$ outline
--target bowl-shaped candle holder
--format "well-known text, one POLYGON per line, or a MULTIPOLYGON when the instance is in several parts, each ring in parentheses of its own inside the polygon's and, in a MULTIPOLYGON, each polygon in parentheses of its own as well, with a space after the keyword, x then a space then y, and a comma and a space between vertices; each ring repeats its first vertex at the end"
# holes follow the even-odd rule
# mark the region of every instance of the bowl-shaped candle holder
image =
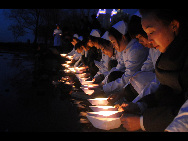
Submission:
POLYGON ((109 98, 97 98, 93 99, 88 99, 89 102, 93 105, 100 106, 104 106, 108 104, 108 103, 107 99, 109 98))

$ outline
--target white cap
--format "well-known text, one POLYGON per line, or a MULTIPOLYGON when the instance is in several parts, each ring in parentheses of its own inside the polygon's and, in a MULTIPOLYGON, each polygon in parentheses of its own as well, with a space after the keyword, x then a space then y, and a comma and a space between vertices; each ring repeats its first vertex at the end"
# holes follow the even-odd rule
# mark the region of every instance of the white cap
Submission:
POLYGON ((106 40, 110 41, 109 34, 109 32, 107 30, 101 38, 105 39, 106 40))
POLYGON ((74 34, 73 37, 78 39, 79 35, 78 37, 78 34, 74 34))
POLYGON ((126 34, 128 30, 128 26, 126 22, 122 21, 119 21, 119 22, 112 26, 114 28, 120 32, 121 34, 125 35, 126 34))
POLYGON ((83 40, 83 36, 79 36, 78 38, 81 42, 83 40))
POLYGON ((96 37, 100 37, 100 34, 98 30, 96 29, 92 29, 91 33, 89 34, 92 36, 96 37))

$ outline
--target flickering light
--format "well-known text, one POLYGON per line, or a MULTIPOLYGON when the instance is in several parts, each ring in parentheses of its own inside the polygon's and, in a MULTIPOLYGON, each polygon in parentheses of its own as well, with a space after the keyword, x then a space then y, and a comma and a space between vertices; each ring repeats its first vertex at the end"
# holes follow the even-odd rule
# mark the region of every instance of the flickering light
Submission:
POLYGON ((62 58, 63 57, 64 57, 68 54, 60 54, 62 58))

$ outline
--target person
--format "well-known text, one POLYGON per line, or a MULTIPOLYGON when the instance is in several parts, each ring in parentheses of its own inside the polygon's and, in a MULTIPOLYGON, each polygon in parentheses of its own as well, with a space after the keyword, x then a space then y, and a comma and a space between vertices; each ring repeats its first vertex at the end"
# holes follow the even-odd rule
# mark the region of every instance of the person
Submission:
POLYGON ((120 109, 124 110, 124 114, 122 115, 120 119, 124 127, 129 131, 135 131, 141 129, 145 131, 164 131, 167 127, 173 120, 178 113, 180 107, 184 104, 188 97, 187 93, 188 83, 188 41, 187 32, 188 30, 186 18, 185 11, 182 9, 178 11, 174 9, 139 9, 142 16, 142 26, 144 30, 148 35, 148 39, 153 45, 156 48, 161 52, 161 54, 158 59, 155 66, 155 70, 156 76, 160 83, 159 87, 155 92, 145 96, 135 103, 123 103, 120 109))
POLYGON ((74 34, 72 38, 71 44, 74 46, 71 52, 70 51, 67 55, 73 56, 75 53, 75 45, 77 44, 79 36, 77 35, 79 34, 74 34))
POLYGON ((103 54, 102 48, 104 48, 104 46, 109 46, 109 48, 111 47, 112 49, 112 45, 108 36, 108 31, 106 31, 102 37, 97 40, 97 47, 101 50, 102 56, 101 60, 99 61, 94 61, 96 66, 100 69, 99 70, 96 75, 95 75, 93 79, 94 83, 98 84, 101 83, 104 78, 108 73, 109 67, 109 63, 110 59, 112 56, 111 54, 110 57, 104 53, 103 54))
POLYGON ((60 25, 56 24, 57 28, 55 29, 53 33, 54 39, 54 47, 60 47, 62 44, 62 38, 61 40, 62 35, 62 31, 59 26, 60 25))
POLYGON ((125 100, 131 102, 131 101, 135 102, 139 100, 139 99, 150 92, 147 91, 155 91, 159 85, 157 80, 156 80, 154 71, 155 65, 155 63, 157 59, 160 54, 160 52, 154 48, 151 44, 148 43, 147 35, 142 28, 141 22, 141 18, 135 15, 133 15, 130 20, 129 22, 128 29, 130 35, 132 39, 138 39, 139 43, 148 48, 149 48, 149 54, 147 59, 143 64, 140 71, 136 72, 129 80, 129 81, 122 91, 123 92, 111 94, 108 98, 109 102, 119 104, 125 100))
POLYGON ((113 47, 119 52, 123 52, 122 57, 124 68, 124 72, 120 74, 119 75, 120 78, 115 77, 115 81, 113 76, 117 76, 117 72, 115 71, 110 74, 111 76, 109 83, 108 83, 103 86, 103 90, 108 97, 109 95, 109 94, 117 91, 121 91, 126 84, 127 84, 130 77, 136 72, 140 70, 143 63, 147 58, 148 54, 148 48, 144 47, 135 39, 131 39, 131 38, 128 31, 128 27, 127 23, 123 21, 119 21, 119 22, 112 26, 109 31, 109 36, 111 43, 112 41, 113 47))

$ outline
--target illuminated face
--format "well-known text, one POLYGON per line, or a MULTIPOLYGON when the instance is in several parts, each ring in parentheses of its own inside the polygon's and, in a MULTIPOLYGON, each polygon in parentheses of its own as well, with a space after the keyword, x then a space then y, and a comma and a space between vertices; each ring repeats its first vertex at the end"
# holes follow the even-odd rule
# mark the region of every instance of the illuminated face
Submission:
POLYGON ((113 46, 113 48, 114 48, 118 51, 120 52, 120 48, 117 41, 114 37, 115 36, 111 36, 110 34, 109 38, 113 46))
POLYGON ((173 32, 171 24, 169 25, 164 25, 164 23, 159 19, 152 14, 148 14, 148 15, 142 18, 142 26, 145 32, 147 33, 148 37, 148 41, 153 44, 153 46, 161 52, 164 53, 169 45, 174 39, 175 38, 174 34, 174 30, 173 32))
POLYGON ((113 47, 111 46, 106 46, 105 49, 102 45, 101 48, 101 49, 104 54, 109 56, 111 58, 113 55, 113 47))
POLYGON ((109 34, 109 38, 113 46, 113 48, 115 48, 118 52, 122 52, 126 47, 126 40, 125 36, 122 36, 122 38, 120 42, 119 41, 119 46, 118 43, 114 36, 110 35, 109 34))
POLYGON ((92 42, 94 41, 89 40, 87 44, 89 47, 97 47, 95 48, 100 49, 99 44, 96 42, 92 42))
POLYGON ((71 42, 74 47, 77 43, 77 40, 76 39, 72 39, 74 40, 71 42))
POLYGON ((82 47, 80 48, 78 48, 77 51, 78 53, 82 53, 83 49, 82 47))
POLYGON ((148 39, 147 39, 140 34, 136 35, 136 37, 139 41, 139 43, 146 47, 150 48, 154 48, 153 47, 151 43, 149 43, 148 39))
POLYGON ((94 44, 90 39, 87 43, 88 46, 93 47, 94 45, 94 44))

